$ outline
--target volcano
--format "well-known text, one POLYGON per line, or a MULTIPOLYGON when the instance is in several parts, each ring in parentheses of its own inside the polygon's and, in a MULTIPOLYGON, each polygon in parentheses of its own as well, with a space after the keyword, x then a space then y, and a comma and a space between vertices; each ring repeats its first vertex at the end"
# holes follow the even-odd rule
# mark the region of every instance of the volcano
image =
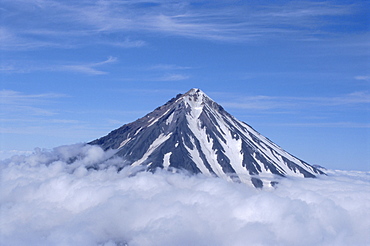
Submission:
POLYGON ((141 168, 148 171, 154 171, 159 168, 171 171, 184 170, 191 174, 201 173, 205 175, 218 177, 237 182, 249 183, 258 188, 268 185, 274 186, 279 178, 292 176, 308 178, 312 178, 325 173, 290 154, 246 124, 231 115, 199 89, 194 88, 184 94, 179 94, 163 105, 141 118, 131 123, 126 124, 105 136, 88 143, 94 145, 98 145, 105 150, 114 149, 117 155, 123 158, 125 165, 141 168))

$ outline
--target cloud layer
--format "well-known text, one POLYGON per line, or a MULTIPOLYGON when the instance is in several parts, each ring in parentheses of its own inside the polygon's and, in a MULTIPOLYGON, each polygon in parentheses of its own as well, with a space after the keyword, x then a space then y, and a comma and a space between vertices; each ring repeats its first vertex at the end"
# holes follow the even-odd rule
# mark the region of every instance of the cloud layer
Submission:
POLYGON ((103 151, 95 146, 73 145, 59 147, 50 151, 36 150, 34 154, 27 156, 15 156, 1 163, 1 210, 0 239, 2 245, 110 245, 239 245, 368 245, 370 241, 368 234, 370 227, 370 174, 362 172, 329 171, 329 176, 316 179, 283 179, 276 190, 258 190, 243 184, 230 183, 221 179, 201 176, 190 176, 159 171, 155 174, 143 172, 133 176, 127 167, 117 174, 115 166, 122 165, 122 160, 110 157, 113 153, 103 151), (111 167, 100 171, 88 167, 92 166, 111 167))
POLYGON ((335 16, 346 16, 360 10, 357 5, 344 4, 335 4, 328 2, 301 2, 289 1, 283 4, 271 4, 267 7, 263 4, 236 2, 221 1, 217 3, 208 2, 194 3, 190 1, 159 1, 137 2, 123 1, 65 2, 56 0, 31 2, 23 0, 6 0, 3 7, 0 11, 9 24, 0 29, 0 41, 2 49, 29 49, 55 47, 72 47, 84 44, 78 40, 89 36, 94 38, 87 43, 95 42, 116 45, 124 47, 142 47, 146 42, 142 40, 131 40, 127 37, 124 42, 114 42, 108 35, 124 32, 134 36, 139 32, 154 33, 201 39, 234 42, 256 40, 280 37, 291 39, 303 40, 320 38, 325 34, 336 31, 335 16), (15 22, 13 14, 17 13, 15 22), (326 20, 326 24, 321 20, 326 20))

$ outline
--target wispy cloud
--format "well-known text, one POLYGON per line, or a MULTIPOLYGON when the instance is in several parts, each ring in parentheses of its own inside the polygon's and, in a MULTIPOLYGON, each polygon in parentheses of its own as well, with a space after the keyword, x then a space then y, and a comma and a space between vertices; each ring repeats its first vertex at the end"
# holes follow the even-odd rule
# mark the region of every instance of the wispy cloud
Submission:
POLYGON ((191 67, 185 66, 180 66, 172 64, 156 64, 158 65, 154 65, 150 67, 149 66, 149 70, 186 70, 191 69, 191 67))
POLYGON ((149 3, 124 1, 66 2, 56 0, 31 2, 23 0, 4 0, 1 12, 5 24, 0 33, 1 48, 5 49, 36 48, 53 46, 67 47, 95 43, 104 43, 128 48, 145 46, 146 41, 127 39, 132 33, 158 33, 192 38, 225 41, 244 41, 277 38, 281 37, 287 39, 306 39, 313 38, 335 29, 326 28, 335 26, 337 22, 328 20, 327 17, 342 16, 355 13, 358 9, 356 5, 334 4, 327 2, 289 2, 282 4, 272 4, 268 6, 241 2, 230 4, 226 1, 218 3, 208 2, 194 8, 192 2, 171 2, 153 1, 149 3), (122 40, 107 37, 111 34, 118 34, 127 36, 122 40))
POLYGON ((370 75, 358 75, 360 76, 355 76, 355 79, 358 80, 366 81, 370 81, 370 75))
POLYGON ((119 60, 115 57, 110 56, 105 60, 100 62, 90 63, 92 62, 86 63, 73 63, 69 61, 58 62, 56 61, 49 61, 49 64, 45 64, 40 62, 28 61, 2 61, 2 64, 0 64, 0 72, 7 73, 28 73, 36 71, 64 71, 81 73, 89 75, 103 75, 109 73, 97 68, 117 62, 119 60))
POLYGON ((342 128, 370 128, 370 123, 349 122, 306 122, 304 123, 290 123, 278 124, 274 124, 275 126, 280 125, 284 126, 301 127, 315 127, 342 128))
MULTIPOLYGON (((246 113, 249 117, 258 117, 254 119, 260 119, 268 116, 268 122, 262 121, 259 123, 269 126, 302 127, 340 128, 370 128, 366 115, 370 113, 370 93, 366 91, 361 91, 340 95, 323 97, 295 97, 273 96, 266 96, 234 97, 230 97, 226 100, 220 101, 220 104, 226 108, 230 112, 235 111, 235 114, 245 114, 239 118, 244 118, 246 113), (357 112, 358 116, 354 117, 352 113, 353 111, 357 112)), ((227 95, 218 94, 218 96, 227 98, 227 95)))
POLYGON ((192 69, 192 67, 182 66, 171 64, 157 64, 147 68, 150 72, 159 73, 165 73, 162 75, 155 75, 151 78, 148 80, 157 81, 178 81, 185 80, 190 78, 190 76, 181 72, 184 70, 188 70, 192 69))
POLYGON ((67 95, 55 93, 32 94, 24 94, 20 92, 11 90, 1 90, 0 93, 1 98, 1 102, 5 104, 15 104, 20 102, 23 103, 32 103, 39 102, 45 99, 56 98, 64 97, 67 95))
POLYGON ((87 74, 92 75, 98 75, 107 74, 107 72, 99 70, 96 68, 107 64, 108 64, 116 62, 118 59, 115 57, 108 57, 108 59, 104 61, 95 63, 80 64, 72 65, 65 65, 58 67, 53 68, 56 70, 63 70, 70 71, 87 74))
POLYGON ((37 37, 33 37, 32 35, 28 35, 24 32, 13 27, 6 27, 2 26, 4 27, 0 27, 0 50, 26 50, 42 48, 56 47, 59 48, 66 47, 71 47, 65 43, 50 40, 44 37, 50 36, 45 34, 41 36, 37 37))
POLYGON ((49 116, 57 113, 53 110, 41 106, 44 105, 50 104, 52 100, 57 98, 66 97, 66 95, 62 94, 51 93, 37 94, 25 94, 17 91, 9 90, 0 90, 0 101, 1 111, 0 115, 12 115, 15 113, 19 114, 20 112, 23 116, 28 115, 32 115, 49 116))
POLYGON ((185 80, 191 78, 187 75, 181 74, 167 74, 162 77, 160 77, 154 80, 158 81, 178 81, 185 80))
POLYGON ((146 42, 142 40, 132 40, 128 38, 123 39, 125 40, 119 41, 102 41, 101 44, 114 46, 124 48, 137 48, 142 47, 148 44, 146 42))
POLYGON ((223 102, 222 105, 231 108, 250 109, 254 109, 258 110, 263 109, 267 110, 274 109, 288 109, 306 107, 310 106, 323 107, 347 106, 361 104, 370 104, 370 94, 366 91, 362 91, 360 92, 355 92, 348 94, 338 96, 326 97, 281 97, 260 95, 260 96, 243 97, 237 98, 232 101, 223 102))

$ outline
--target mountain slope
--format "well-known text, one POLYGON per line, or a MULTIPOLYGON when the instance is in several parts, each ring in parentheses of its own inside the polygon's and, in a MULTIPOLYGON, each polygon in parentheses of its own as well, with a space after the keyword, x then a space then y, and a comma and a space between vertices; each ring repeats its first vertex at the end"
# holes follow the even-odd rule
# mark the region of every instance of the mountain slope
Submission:
POLYGON ((211 175, 239 182, 250 183, 257 187, 263 187, 263 180, 273 180, 276 176, 280 177, 289 176, 314 177, 318 174, 324 174, 320 170, 291 155, 265 137, 260 134, 247 124, 236 119, 228 113, 199 89, 192 89, 184 94, 180 94, 152 112, 134 122, 125 125, 113 131, 107 135, 90 143, 99 145, 104 149, 116 149, 118 155, 124 158, 128 165, 145 167, 148 171, 153 171, 157 168, 172 169, 184 169, 192 173, 202 173, 206 175, 211 175))

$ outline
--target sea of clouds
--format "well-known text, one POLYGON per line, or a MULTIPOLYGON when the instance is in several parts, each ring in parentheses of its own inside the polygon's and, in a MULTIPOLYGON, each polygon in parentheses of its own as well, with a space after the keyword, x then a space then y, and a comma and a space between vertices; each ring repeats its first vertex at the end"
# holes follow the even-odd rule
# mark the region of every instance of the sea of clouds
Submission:
POLYGON ((118 172, 116 168, 123 164, 121 159, 111 157, 113 152, 104 152, 100 147, 79 144, 68 146, 63 146, 50 150, 36 150, 33 154, 26 156, 17 156, 1 161, 0 202, 1 207, 0 228, 0 245, 40 245, 117 246, 174 245, 178 246, 219 245, 231 246, 242 245, 370 245, 370 172, 364 172, 327 170, 328 175, 313 179, 288 178, 281 180, 276 189, 256 189, 247 185, 199 175, 193 176, 179 173, 175 174, 160 170, 155 173, 143 172, 132 175, 132 170, 125 168, 118 172))

